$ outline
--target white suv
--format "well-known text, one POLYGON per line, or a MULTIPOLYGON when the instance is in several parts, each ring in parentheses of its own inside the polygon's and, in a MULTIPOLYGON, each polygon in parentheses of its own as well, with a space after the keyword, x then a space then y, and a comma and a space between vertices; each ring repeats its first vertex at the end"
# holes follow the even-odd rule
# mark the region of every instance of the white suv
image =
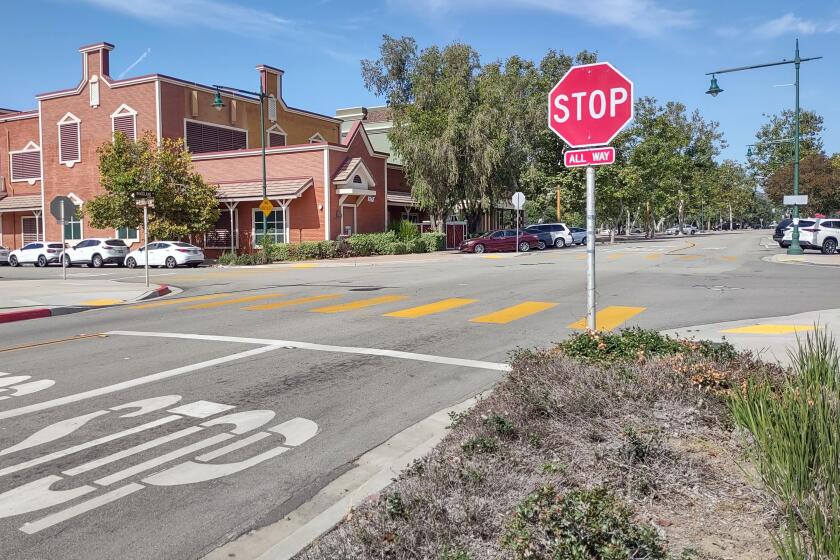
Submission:
POLYGON ((840 242, 840 218, 819 219, 814 229, 816 230, 814 236, 813 244, 822 251, 823 254, 836 254, 838 247, 838 242, 840 242))
MULTIPOLYGON (((802 249, 809 249, 818 250, 822 247, 818 243, 817 236, 820 219, 814 218, 800 218, 798 223, 799 231, 799 244, 802 249)), ((789 247, 792 241, 793 225, 792 222, 785 230, 780 246, 784 248, 789 247)))
POLYGON ((8 254, 8 262, 11 266, 16 267, 26 263, 33 264, 39 267, 44 267, 51 263, 59 261, 59 257, 62 252, 62 244, 53 242, 33 242, 25 245, 20 249, 12 251, 8 254))
POLYGON ((66 266, 70 266, 78 264, 85 264, 90 267, 99 268, 108 263, 115 263, 119 266, 123 266, 125 257, 128 253, 128 248, 124 241, 119 239, 105 238, 92 238, 81 241, 72 248, 66 250, 63 256, 66 266))

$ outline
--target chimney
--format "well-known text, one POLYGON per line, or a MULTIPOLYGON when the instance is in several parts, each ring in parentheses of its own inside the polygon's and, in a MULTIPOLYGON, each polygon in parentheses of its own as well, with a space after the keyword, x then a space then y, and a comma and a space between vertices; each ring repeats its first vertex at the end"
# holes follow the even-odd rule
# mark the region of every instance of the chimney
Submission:
POLYGON ((82 54, 83 68, 85 72, 85 79, 88 80, 93 76, 102 76, 110 78, 109 69, 109 52, 114 49, 114 45, 106 42, 101 42, 95 44, 83 46, 79 48, 79 52, 82 54))
POLYGON ((263 90, 267 95, 272 95, 278 100, 282 99, 282 78, 285 71, 266 65, 258 65, 256 68, 260 74, 260 79, 263 90))

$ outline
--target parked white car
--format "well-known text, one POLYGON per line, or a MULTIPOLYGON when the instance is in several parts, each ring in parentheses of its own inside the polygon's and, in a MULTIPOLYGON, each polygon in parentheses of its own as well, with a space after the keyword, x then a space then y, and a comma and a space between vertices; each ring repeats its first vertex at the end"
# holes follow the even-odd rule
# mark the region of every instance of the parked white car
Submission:
MULTIPOLYGON (((799 243, 801 248, 808 249, 820 250, 821 246, 818 243, 817 234, 820 220, 816 218, 799 218, 799 243)), ((791 223, 785 230, 780 246, 784 248, 789 247, 792 241, 793 226, 791 223)))
POLYGON ((12 266, 19 266, 23 264, 34 264, 35 266, 44 267, 51 263, 58 262, 62 251, 62 244, 59 242, 35 242, 24 245, 21 249, 11 251, 8 255, 8 263, 12 266))
POLYGON ((81 241, 73 247, 66 250, 63 257, 66 266, 80 265, 84 264, 90 267, 99 268, 108 263, 113 263, 123 267, 125 258, 129 249, 123 240, 110 238, 89 238, 81 241))
MULTIPOLYGON (((148 245, 149 266, 164 266, 169 269, 181 266, 197 267, 204 262, 205 257, 202 249, 188 243, 177 241, 156 241, 148 245)), ((125 265, 129 268, 133 268, 146 265, 146 252, 143 246, 128 254, 125 260, 125 265)))
MULTIPOLYGON (((697 233, 696 227, 687 224, 683 226, 682 231, 684 235, 693 235, 697 233)), ((675 225, 663 231, 665 235, 676 235, 679 231, 679 225, 675 225)))
POLYGON ((7 247, 0 246, 0 264, 7 265, 9 264, 9 259, 10 251, 7 247))
POLYGON ((830 219, 822 219, 818 222, 815 242, 814 244, 819 247, 823 254, 835 254, 838 249, 838 242, 840 242, 840 219, 830 219))

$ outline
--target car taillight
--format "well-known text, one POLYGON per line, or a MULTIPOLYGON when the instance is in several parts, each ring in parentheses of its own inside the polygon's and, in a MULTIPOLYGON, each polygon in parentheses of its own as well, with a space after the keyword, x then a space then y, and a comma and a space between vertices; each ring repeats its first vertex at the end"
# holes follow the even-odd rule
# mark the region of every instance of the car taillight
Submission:
POLYGON ((56 253, 59 251, 55 249, 47 249, 47 252, 50 253, 56 253))
POLYGON ((187 253, 191 252, 189 251, 191 250, 187 249, 180 248, 176 250, 179 252, 186 253, 187 253))

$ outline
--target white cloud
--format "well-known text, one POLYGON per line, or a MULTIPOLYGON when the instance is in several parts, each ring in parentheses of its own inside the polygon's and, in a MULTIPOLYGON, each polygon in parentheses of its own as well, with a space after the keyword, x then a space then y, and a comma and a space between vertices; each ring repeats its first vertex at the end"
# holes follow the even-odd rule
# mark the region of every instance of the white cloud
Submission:
POLYGON ((675 10, 661 6, 656 0, 467 0, 387 0, 389 6, 393 9, 401 11, 409 10, 424 14, 439 16, 458 11, 475 11, 489 8, 513 10, 522 9, 537 10, 580 19, 594 25, 624 28, 642 35, 655 35, 667 30, 688 27, 693 24, 693 12, 685 10, 675 10))
POLYGON ((218 0, 81 0, 88 4, 124 14, 131 17, 157 23, 186 26, 198 26, 249 36, 289 30, 293 27, 293 22, 266 11, 249 8, 218 0))
POLYGON ((811 35, 819 33, 827 33, 840 32, 840 21, 835 20, 818 22, 818 21, 804 19, 797 16, 792 13, 787 13, 777 18, 767 21, 755 28, 754 34, 760 38, 771 39, 787 35, 811 35))

